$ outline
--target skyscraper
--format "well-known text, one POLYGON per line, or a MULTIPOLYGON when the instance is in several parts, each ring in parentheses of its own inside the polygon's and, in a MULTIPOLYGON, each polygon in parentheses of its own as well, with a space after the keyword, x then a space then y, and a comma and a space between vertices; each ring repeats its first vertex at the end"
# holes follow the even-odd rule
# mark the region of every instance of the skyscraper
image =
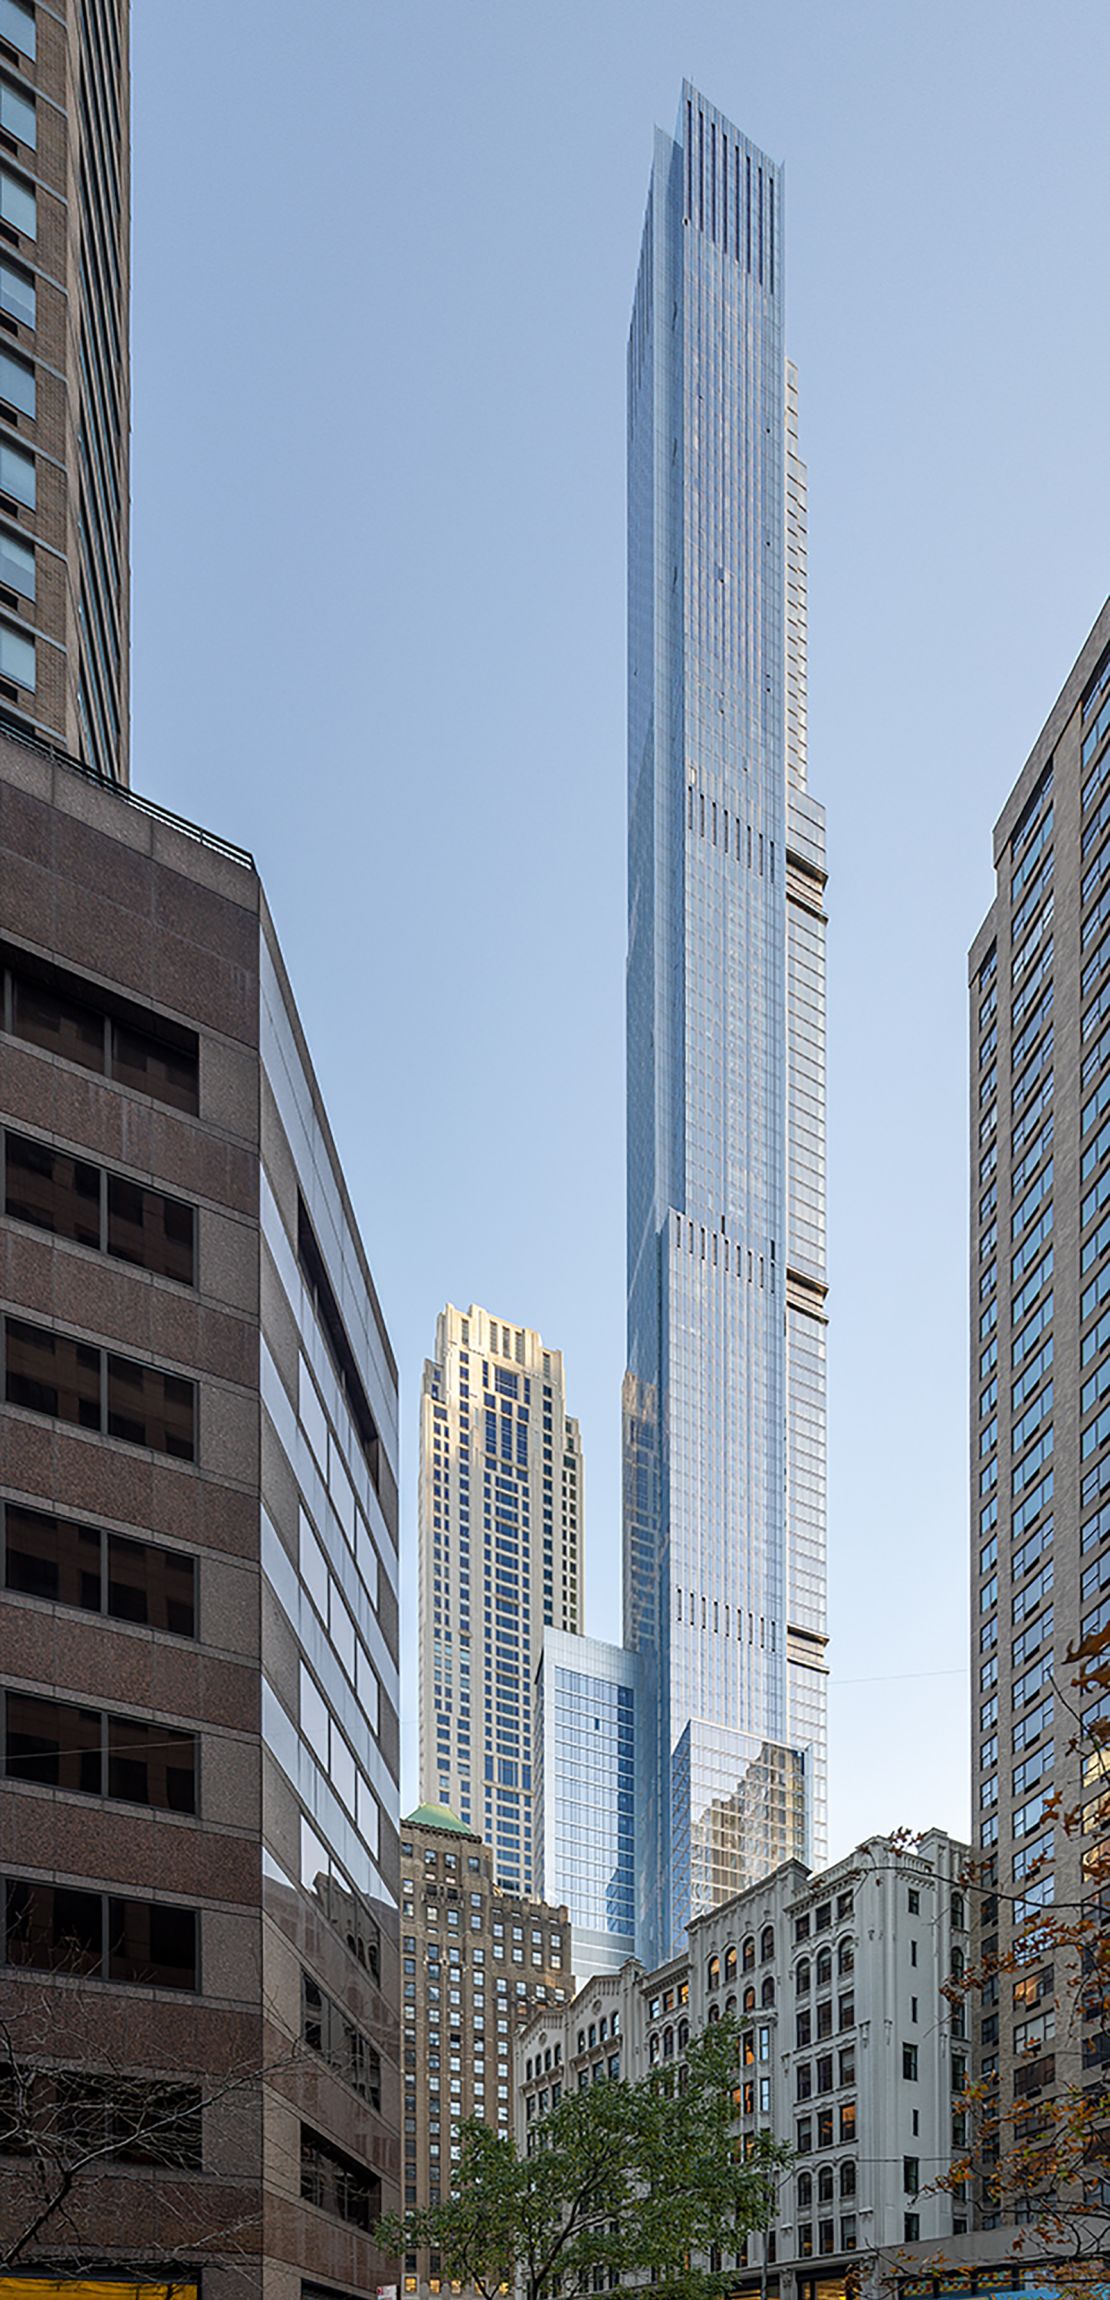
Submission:
POLYGON ((578 1424, 567 1412, 562 1354, 546 1348, 540 1335, 472 1307, 466 1313, 448 1305, 437 1319, 436 1358, 425 1363, 421 1403, 419 1495, 420 1777, 422 1798, 451 1808, 492 1847, 498 1883, 528 1895, 535 1889, 533 1689, 544 1625, 575 1631, 582 1626, 582 1459, 578 1424))
POLYGON ((572 1928, 571 1965, 579 1982, 598 1972, 615 1970, 636 1951, 637 1817, 643 1806, 642 1749, 636 1730, 642 1670, 638 1655, 607 1642, 546 1627, 536 1683, 533 1773, 534 1781, 537 1889, 569 1909, 572 1928))
MULTIPOLYGON (((1110 756, 1110 602, 1105 603, 1005 804, 994 831, 995 898, 969 954, 971 1047, 973 1811, 986 1892, 977 1898, 976 1963, 996 1972, 978 2007, 981 2076, 998 2084, 1001 2153, 1048 2126, 1047 2104, 1073 2083, 1104 2093, 1110 2041, 1103 2024, 1105 1992, 1093 1984, 1078 2019, 1064 1996, 1077 1958, 1066 1937, 1086 1896, 1097 1890, 1096 1847, 1107 1826, 1103 1763, 1094 1754, 1078 1779, 1076 1698, 1067 1650, 1110 1625, 1110 756), (1065 1827, 1065 1815, 1086 1801, 1081 1833, 1065 1827), (1049 1932, 1054 1909, 1065 1931, 1054 1958, 1049 1932)), ((1009 2186, 981 2198, 981 2225, 1029 2210, 1032 2173, 1019 2200, 1009 2186)), ((1084 1727, 1107 1706, 1096 1696, 1086 1710, 1084 1727)))
POLYGON ((653 1959, 680 1943, 685 1922, 752 1881, 770 1859, 824 1860, 825 1645, 824 814, 806 790, 806 478, 796 450, 796 389, 783 344, 784 236, 781 171, 687 84, 674 140, 658 130, 628 348, 629 640, 628 1242, 628 1369, 625 1385, 625 1635, 655 1688, 653 1788, 644 1833, 641 1954, 653 1959))
POLYGON ((23 0, 0 0, 0 721, 50 741, 106 776, 127 782, 129 769, 129 247, 129 0, 81 0, 63 12, 23 0))

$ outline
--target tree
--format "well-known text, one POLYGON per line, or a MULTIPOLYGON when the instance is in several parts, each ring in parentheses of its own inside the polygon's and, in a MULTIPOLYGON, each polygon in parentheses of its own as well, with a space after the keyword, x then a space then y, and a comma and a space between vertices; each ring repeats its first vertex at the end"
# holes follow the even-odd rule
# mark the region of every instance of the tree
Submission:
POLYGON ((638 2083, 614 2081, 567 2093, 529 2133, 524 2154, 477 2119, 463 2124, 449 2199, 381 2224, 377 2239, 388 2250, 434 2249, 448 2278, 467 2284, 488 2299, 501 2287, 520 2284, 528 2300, 548 2300, 579 2289, 601 2289, 629 2278, 652 2285, 661 2300, 706 2300, 720 2289, 721 2253, 741 2246, 748 2231, 768 2225, 774 2197, 774 2174, 787 2153, 767 2135, 743 2158, 730 2131, 739 2035, 733 2021, 723 2021, 689 2044, 682 2086, 658 2072, 638 2083))

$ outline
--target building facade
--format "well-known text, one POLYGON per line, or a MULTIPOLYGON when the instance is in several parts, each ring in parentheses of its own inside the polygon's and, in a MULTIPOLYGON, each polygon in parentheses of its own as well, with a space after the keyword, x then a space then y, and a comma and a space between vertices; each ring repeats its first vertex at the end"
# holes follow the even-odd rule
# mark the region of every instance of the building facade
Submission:
MULTIPOLYGON (((1098 1766, 1080 1777, 1070 1648, 1110 1626, 1110 1055, 1110 602, 1093 627, 1003 809, 993 834, 997 893, 970 952, 973 1803, 985 1890, 979 1898, 978 1956, 1004 1964, 983 1995, 979 2012, 982 2075, 997 2084, 1001 2151, 1044 2128, 1049 2102, 1072 2083, 1104 2092, 1110 2049, 1101 1995, 1075 2019, 1059 1957, 1040 1930, 1058 1910, 1066 1923, 1091 1890, 1083 1866, 1108 1825, 1098 1766), (1069 1833, 1063 1814, 1085 1804, 1082 1828, 1069 1833), (1024 1941, 1020 1973, 1005 1970, 1016 1941, 1024 1941)), ((1015 2199, 981 2199, 986 2229, 1014 2210, 1015 2199)), ((1091 1698, 1081 1727, 1110 1712, 1110 1697, 1091 1698)))
POLYGON ((873 1839, 818 1876, 794 1861, 690 1926, 688 1953, 649 1973, 636 1964, 592 1979, 562 2011, 542 2008, 516 2043, 518 2138, 524 2143, 552 2100, 552 2084, 576 2086, 680 2068, 690 2037, 724 2014, 740 2024, 740 2056, 734 2098, 738 2136, 768 2132, 792 2152, 780 2176, 773 2225, 723 2265, 732 2293, 782 2295, 782 2300, 841 2300, 863 2256, 898 2256, 904 2244, 959 2236, 967 2225, 965 2208, 932 2185, 962 2142, 963 2128, 953 2103, 965 2089, 968 2056, 963 2012, 944 1996, 945 1983, 967 1965, 969 1908, 962 1880, 968 1849, 933 1830, 909 1853, 895 1854, 887 1840, 873 1839))
POLYGON ((114 779, 128 780, 129 623, 130 251, 129 0, 4 0, 0 10, 0 721, 32 732, 114 779))
POLYGON ((38 2068, 29 2130, 0 2124, 0 2219, 7 2235, 27 2209, 43 2129, 97 2140, 96 2176, 78 2175, 66 2223, 49 2217, 21 2270, 77 2254, 111 2276, 160 2275, 218 2296, 364 2290, 390 2273, 369 2232, 400 2199, 399 2097, 396 1367, 263 893, 250 857, 40 749, 0 734, 0 1114, 5 1194, 0 1216, 0 1308, 3 1320, 0 1867, 3 1878, 0 1997, 26 2066, 38 2068))
POLYGON ((625 1384, 625 1642, 642 1654, 654 1700, 652 1780, 641 1865, 642 1953, 654 1960, 682 1941, 686 1923, 787 1857, 824 1855, 825 1642, 824 815, 806 789, 806 477, 796 449, 796 387, 785 353, 782 171, 686 84, 675 139, 658 131, 628 348, 629 642, 628 1242, 628 1368, 625 1384), (764 1816, 757 1844, 740 1819, 755 1810, 764 1816))
MULTIPOLYGON (((404 2208, 423 2207, 449 2194, 452 2164, 459 2155, 459 2127, 464 2118, 481 2118, 506 2137, 513 2131, 513 2043, 523 2024, 538 2004, 557 2012, 573 1992, 567 1912, 501 1889, 495 1880, 493 1852, 447 1808, 423 1805, 401 1825, 404 2135, 404 2208)), ((412 2254, 403 2262, 406 2293, 438 2294, 443 2281, 437 2256, 412 2254)))
POLYGON ((569 1909, 572 1931, 572 1967, 580 1982, 601 1971, 618 1970, 635 1951, 635 1899, 637 1883, 637 1815, 643 1803, 642 1748, 637 1735, 637 1705, 642 1675, 639 1656, 605 1642, 546 1627, 536 1682, 534 1740, 536 1852, 534 1866, 538 1889, 569 1909))
POLYGON ((532 1330, 508 1324, 474 1305, 466 1313, 448 1305, 437 1320, 436 1356, 425 1364, 421 1399, 419 1497, 420 1782, 425 1799, 450 1807, 491 1846, 499 1882, 527 1895, 535 1889, 533 1682, 545 1626, 577 1631, 583 1620, 583 1467, 578 1423, 567 1411, 563 1358, 532 1330))

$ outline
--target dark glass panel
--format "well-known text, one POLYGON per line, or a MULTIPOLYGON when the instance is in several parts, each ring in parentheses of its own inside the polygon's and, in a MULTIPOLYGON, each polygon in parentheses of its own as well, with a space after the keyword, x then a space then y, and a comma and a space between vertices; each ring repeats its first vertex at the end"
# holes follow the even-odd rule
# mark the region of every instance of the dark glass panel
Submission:
POLYGON ((97 1710, 10 1691, 6 1696, 6 1769, 8 1776, 90 1795, 102 1794, 101 1717, 97 1710))
POLYGON ((9 1503, 5 1512, 5 1579, 7 1588, 38 1598, 91 1611, 101 1610, 101 1536, 97 1531, 9 1503))
POLYGON ((70 1888, 13 1880, 7 1886, 6 1917, 7 1955, 11 1963, 41 1970, 62 1970, 93 1975, 102 1969, 103 1903, 100 1895, 70 1888))
POLYGON ((190 1381, 112 1354, 108 1360, 108 1434, 186 1460, 195 1459, 195 1387, 190 1381))
POLYGON ((8 1318, 6 1330, 6 1401, 90 1429, 100 1429, 100 1352, 95 1348, 66 1336, 8 1318))
POLYGON ((170 1811, 193 1813, 196 1809, 196 1753, 194 1737, 158 1723, 108 1716, 109 1796, 170 1811))
POLYGON ((198 1068, 196 1052, 175 1047, 140 1027, 116 1022, 112 1024, 112 1075, 117 1081, 191 1114, 196 1114, 198 1106, 198 1068))
POLYGON ((47 1144, 8 1132, 5 1143, 5 1211, 10 1217, 31 1223, 58 1236, 96 1248, 100 1245, 100 1169, 47 1144))
POLYGON ((15 1035, 97 1072, 105 1071, 105 1027, 103 1017, 94 1008, 41 982, 12 973, 12 1024, 15 1035))
POLYGON ((196 1635, 195 1563, 191 1558, 112 1533, 108 1538, 108 1613, 116 1618, 142 1623, 191 1639, 196 1635))
POLYGON ((119 1176, 108 1178, 108 1226, 107 1247, 110 1254, 188 1285, 194 1284, 194 1252, 195 1218, 193 1207, 119 1176))
POLYGON ((130 1900, 112 1896, 109 1903, 108 1974, 110 1979, 185 1990, 195 1990, 197 1975, 197 1923, 195 1910, 130 1900))

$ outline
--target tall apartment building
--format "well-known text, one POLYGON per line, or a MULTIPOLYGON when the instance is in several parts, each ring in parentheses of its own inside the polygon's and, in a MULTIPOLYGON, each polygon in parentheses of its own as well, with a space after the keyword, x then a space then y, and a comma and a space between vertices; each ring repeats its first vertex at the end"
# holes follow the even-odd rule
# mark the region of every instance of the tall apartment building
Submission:
POLYGON ((544 1625, 578 1631, 583 1621, 583 1470, 578 1422, 567 1413, 563 1358, 534 1331, 509 1324, 474 1305, 465 1313, 448 1304, 437 1320, 435 1359, 425 1362, 421 1401, 419 1487, 420 1782, 425 1800, 451 1807, 491 1845, 498 1881, 526 1894, 535 1890, 533 1688, 544 1625))
POLYGON ((535 1873, 538 1890, 567 1906, 571 1919, 573 1972, 580 1981, 599 1971, 620 1969, 636 1948, 637 1818, 644 1803, 643 1740, 638 1731, 637 1704, 643 1698, 640 1657, 610 1643, 546 1627, 536 1682, 534 1739, 535 1873))
POLYGON ((889 2273, 907 2245, 960 2236, 967 2216, 959 2201, 933 2187, 963 2135, 953 2103, 966 2083, 968 2053, 963 2008, 952 2006, 942 1991, 968 1957, 968 1902, 961 1881, 968 1849, 932 1830, 911 1853, 895 1855, 886 1839, 871 1839, 820 1875, 794 1861, 691 1925, 686 1952, 651 1973, 634 1964, 592 1979, 565 2008, 541 2007, 516 2043, 517 2131, 521 2142, 552 2102, 551 2084, 575 2087, 680 2067, 690 2038, 726 2013, 741 2025, 740 2056, 734 2095, 738 2140, 767 2131, 792 2153, 779 2179, 773 2224, 724 2265, 732 2293, 784 2300, 826 2300, 843 2293, 861 2255, 884 2254, 889 2273))
POLYGON ((772 1864, 797 1854, 819 1863, 825 1843, 825 1528, 824 813, 806 789, 806 477, 796 449, 796 385, 784 353, 784 232, 781 170, 687 83, 674 139, 658 131, 628 348, 629 920, 627 981, 628 1351, 625 1387, 625 1642, 641 1653, 657 1695, 642 1874, 643 1953, 654 1959, 681 1944, 686 1923, 760 1874, 767 1843, 750 1848, 740 1816, 756 1807, 768 1817, 772 1864))
POLYGON ((37 734, 107 776, 127 782, 129 770, 129 168, 129 0, 0 0, 0 720, 37 734))
MULTIPOLYGON (((1067 1649, 1110 1622, 1110 601, 1093 627, 1004 806, 994 832, 995 898, 970 951, 971 1046, 973 1755, 975 1827, 990 1889, 980 1903, 978 1955, 1008 1959, 1014 1940, 1054 1909, 1070 1913, 1089 1891, 1082 1861, 1107 1823, 1097 1778, 1082 1780, 1070 1745, 1077 1729, 1067 1649), (1089 1796, 1083 1835, 1065 1830, 1063 1813, 1089 1796)), ((980 2014, 981 2074, 997 2080, 1003 2152, 1013 2144, 1016 2114, 1033 2134, 1054 2094, 1073 2082, 1104 2091, 1110 2044, 1095 2004, 1075 2018, 1059 1956, 1032 1943, 1018 1974, 1002 1971, 987 1991, 980 2014)), ((981 2225, 994 2226, 1000 2209, 984 2197, 981 2225)), ((1003 2197, 1000 2217, 1011 2217, 1015 2199, 1003 2197)))
POLYGON ((21 2272, 92 2258, 106 2277, 160 2276, 214 2299, 370 2290, 391 2271, 370 2237, 380 2210, 399 2206, 396 1367, 263 892, 250 857, 31 744, 0 733, 0 1308, 4 1394, 0 1464, 0 2000, 24 2070, 38 2066, 29 2123, 13 2122, 13 2086, 0 2095, 0 2222, 7 2242, 32 2208, 40 2127, 105 2151, 76 2182, 64 2222, 48 2214, 21 2272))
MULTIPOLYGON (((407 2210, 447 2196, 463 2118, 482 2118, 506 2137, 513 2129, 512 2042, 537 2005, 561 2006, 573 1991, 567 1912, 503 1890, 496 1884, 491 1850, 444 1807, 420 1806, 401 1826, 404 2109, 404 2202, 407 2210)), ((435 2295, 441 2289, 441 2264, 435 2254, 410 2254, 404 2261, 405 2292, 435 2295)))

